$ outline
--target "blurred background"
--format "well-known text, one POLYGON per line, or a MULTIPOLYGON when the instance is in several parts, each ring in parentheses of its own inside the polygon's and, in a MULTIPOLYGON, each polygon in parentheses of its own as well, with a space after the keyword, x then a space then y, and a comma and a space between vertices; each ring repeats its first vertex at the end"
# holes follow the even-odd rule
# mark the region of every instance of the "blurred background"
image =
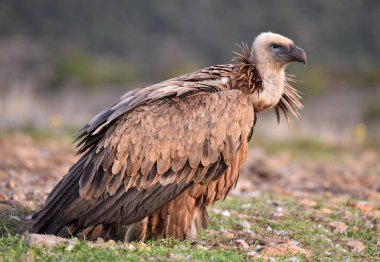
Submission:
POLYGON ((290 129, 284 120, 278 126, 273 111, 259 116, 255 138, 268 137, 274 140, 283 140, 292 138, 348 145, 356 144, 377 147, 380 143, 380 1, 347 1, 230 1, 226 0, 210 1, 195 0, 191 1, 86 1, 82 0, 56 1, 30 1, 14 0, 0 2, 0 133, 19 131, 34 133, 44 132, 48 134, 70 135, 103 108, 117 101, 121 95, 132 88, 141 87, 214 64, 230 63, 233 51, 239 50, 235 44, 244 41, 251 42, 257 34, 266 30, 282 34, 292 39, 308 53, 308 65, 295 64, 288 67, 288 72, 295 74, 300 81, 296 86, 303 94, 305 107, 300 121, 293 121, 290 129))

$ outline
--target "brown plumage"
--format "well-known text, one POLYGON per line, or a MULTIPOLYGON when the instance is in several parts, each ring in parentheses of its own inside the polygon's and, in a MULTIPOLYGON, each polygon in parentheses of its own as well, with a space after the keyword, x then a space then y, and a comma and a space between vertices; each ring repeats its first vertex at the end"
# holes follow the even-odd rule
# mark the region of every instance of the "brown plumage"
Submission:
POLYGON ((68 225, 71 233, 95 239, 99 236, 112 235, 118 226, 128 226, 125 241, 142 240, 161 237, 196 238, 198 230, 207 226, 207 206, 225 197, 238 180, 239 169, 245 160, 257 113, 274 107, 278 118, 281 109, 289 122, 289 113, 298 117, 298 111, 302 106, 298 92, 289 85, 292 78, 285 78, 285 65, 293 61, 306 62, 306 56, 303 50, 295 46, 291 40, 273 33, 263 33, 256 38, 251 51, 246 45, 242 45, 242 52, 234 59, 239 63, 213 66, 140 89, 127 92, 119 102, 101 112, 77 133, 79 152, 83 155, 50 193, 43 209, 34 215, 33 232, 55 234, 68 225))

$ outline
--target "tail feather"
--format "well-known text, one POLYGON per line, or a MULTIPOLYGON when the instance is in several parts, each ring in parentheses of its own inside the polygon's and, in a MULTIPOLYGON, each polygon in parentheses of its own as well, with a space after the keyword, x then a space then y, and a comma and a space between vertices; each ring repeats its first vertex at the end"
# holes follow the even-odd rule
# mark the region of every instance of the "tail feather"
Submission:
POLYGON ((42 210, 41 210, 33 216, 33 225, 31 231, 37 233, 57 234, 61 229, 61 228, 70 223, 71 218, 64 214, 69 214, 69 212, 62 212, 62 210, 67 210, 72 208, 76 201, 74 200, 80 200, 79 191, 79 181, 81 173, 85 165, 88 155, 86 154, 71 168, 66 176, 56 186, 49 195, 42 210))

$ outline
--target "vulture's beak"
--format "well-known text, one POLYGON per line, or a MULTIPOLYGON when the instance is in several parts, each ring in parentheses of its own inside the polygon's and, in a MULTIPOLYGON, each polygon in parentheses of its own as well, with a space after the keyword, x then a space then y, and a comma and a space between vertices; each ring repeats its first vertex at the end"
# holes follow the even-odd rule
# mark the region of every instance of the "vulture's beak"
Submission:
POLYGON ((290 44, 288 53, 289 52, 288 56, 290 57, 291 61, 303 62, 304 66, 305 64, 306 66, 307 58, 305 51, 301 48, 295 45, 291 45, 290 44))

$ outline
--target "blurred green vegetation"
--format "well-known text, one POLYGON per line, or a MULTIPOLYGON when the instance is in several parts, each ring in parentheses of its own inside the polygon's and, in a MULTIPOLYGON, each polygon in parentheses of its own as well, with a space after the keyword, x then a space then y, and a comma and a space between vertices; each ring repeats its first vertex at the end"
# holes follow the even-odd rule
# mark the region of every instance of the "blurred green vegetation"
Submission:
POLYGON ((319 94, 326 86, 344 78, 354 83, 356 80, 367 85, 380 86, 380 31, 375 29, 380 26, 380 2, 373 0, 341 2, 324 0, 314 1, 291 0, 284 2, 272 0, 266 1, 249 1, 239 0, 231 2, 227 0, 178 2, 173 0, 153 1, 92 1, 78 0, 58 1, 53 4, 49 1, 30 1, 15 0, 0 2, 0 40, 20 36, 54 48, 53 70, 50 85, 54 87, 72 83, 87 87, 95 87, 132 84, 137 81, 155 82, 208 65, 228 62, 236 48, 233 43, 244 41, 251 42, 256 35, 263 31, 273 31, 289 36, 308 52, 308 70, 303 70, 296 66, 297 76, 308 84, 310 95, 319 94))
POLYGON ((374 103, 368 106, 366 111, 365 114, 365 118, 369 121, 376 121, 380 120, 380 101, 376 102, 378 103, 374 103))
POLYGON ((132 84, 136 82, 138 78, 137 75, 133 67, 124 62, 113 59, 109 61, 105 59, 96 59, 84 51, 76 50, 77 51, 62 56, 57 62, 51 78, 49 86, 54 88, 63 86, 69 83, 88 88, 97 88, 109 85, 121 85, 132 84))

